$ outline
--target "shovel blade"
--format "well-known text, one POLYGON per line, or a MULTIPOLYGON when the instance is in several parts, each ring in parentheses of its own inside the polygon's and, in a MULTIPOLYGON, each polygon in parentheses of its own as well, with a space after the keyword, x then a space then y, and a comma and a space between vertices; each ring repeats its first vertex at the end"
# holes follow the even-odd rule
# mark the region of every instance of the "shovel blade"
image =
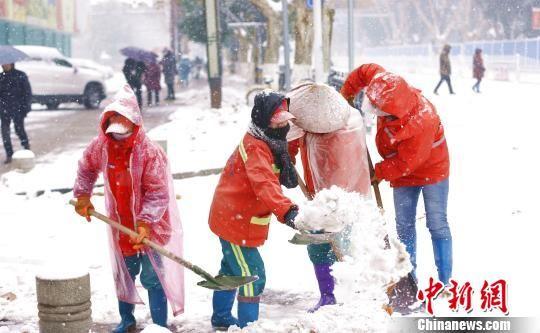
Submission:
POLYGON ((289 242, 296 245, 300 245, 321 244, 332 243, 335 239, 336 234, 334 233, 308 234, 310 233, 297 233, 289 242))
POLYGON ((418 287, 415 279, 410 272, 406 277, 401 278, 398 282, 393 288, 389 296, 390 303, 389 305, 393 308, 394 312, 397 312, 403 315, 406 315, 423 310, 423 306, 419 306, 419 302, 417 298, 418 287))
POLYGON ((240 276, 218 276, 214 278, 214 281, 208 280, 204 280, 197 283, 197 285, 206 288, 214 290, 233 290, 238 288, 242 286, 253 282, 258 280, 258 276, 248 276, 244 277, 240 276))

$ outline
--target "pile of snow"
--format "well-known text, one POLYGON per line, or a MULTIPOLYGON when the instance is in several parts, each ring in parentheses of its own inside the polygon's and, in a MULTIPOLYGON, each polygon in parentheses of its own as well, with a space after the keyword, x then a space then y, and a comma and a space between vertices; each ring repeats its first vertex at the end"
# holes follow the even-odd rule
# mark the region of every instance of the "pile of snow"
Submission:
POLYGON ((35 164, 35 154, 30 150, 25 150, 20 150, 16 152, 13 156, 13 163, 17 171, 20 172, 25 173, 30 171, 34 168, 35 164))
POLYGON ((289 318, 278 320, 261 319, 244 330, 250 332, 355 332, 370 333, 387 331, 390 321, 390 317, 383 308, 388 302, 387 287, 409 273, 412 268, 404 245, 388 230, 386 222, 373 200, 355 193, 349 193, 335 186, 318 193, 314 199, 300 207, 302 224, 308 228, 338 231, 345 228, 347 241, 335 244, 346 254, 344 262, 338 262, 333 265, 333 274, 336 279, 336 294, 340 304, 323 307, 313 314, 307 314, 300 318, 289 318), (388 235, 391 248, 386 250, 384 238, 388 235))
POLYGON ((77 264, 70 261, 69 265, 58 263, 48 264, 41 267, 36 276, 38 278, 44 280, 61 280, 76 279, 88 275, 88 268, 77 264))
POLYGON ((30 150, 24 149, 23 150, 19 150, 14 153, 13 155, 13 159, 20 159, 35 158, 35 154, 30 150))
POLYGON ((170 333, 172 332, 168 329, 164 327, 163 327, 153 324, 150 325, 145 327, 144 330, 141 331, 141 333, 170 333))
POLYGON ((300 205, 299 213, 295 221, 296 227, 300 230, 323 230, 327 232, 340 232, 348 225, 353 224, 361 214, 360 209, 362 208, 358 204, 360 197, 358 193, 349 193, 338 187, 333 186, 329 189, 325 189, 317 193, 313 200, 300 205))
POLYGON ((288 96, 290 99, 289 111, 296 117, 295 124, 305 130, 314 133, 329 133, 345 127, 351 112, 351 108, 346 100, 333 88, 325 84, 305 83, 292 89, 288 96))

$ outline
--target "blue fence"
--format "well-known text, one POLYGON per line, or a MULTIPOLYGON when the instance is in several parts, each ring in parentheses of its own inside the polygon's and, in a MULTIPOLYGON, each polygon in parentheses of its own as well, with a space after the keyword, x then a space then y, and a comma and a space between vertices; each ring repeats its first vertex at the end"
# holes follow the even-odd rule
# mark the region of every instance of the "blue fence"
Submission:
MULTIPOLYGON (((480 48, 485 56, 504 57, 515 57, 519 54, 523 66, 532 65, 540 66, 540 37, 533 39, 506 40, 484 41, 476 41, 460 43, 451 43, 452 48, 451 55, 472 56, 476 48, 480 48)), ((388 56, 413 56, 417 57, 428 56, 439 53, 441 46, 435 46, 428 44, 421 44, 417 45, 408 45, 368 48, 364 49, 364 54, 371 57, 388 56)))

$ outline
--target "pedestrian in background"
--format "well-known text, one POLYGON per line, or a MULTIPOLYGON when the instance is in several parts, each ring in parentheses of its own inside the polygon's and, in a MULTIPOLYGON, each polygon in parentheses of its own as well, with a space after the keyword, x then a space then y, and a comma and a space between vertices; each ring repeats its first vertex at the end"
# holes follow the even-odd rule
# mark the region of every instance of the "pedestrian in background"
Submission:
POLYGON ((161 88, 160 79, 161 81, 161 70, 159 65, 155 62, 147 62, 145 65, 145 70, 144 75, 143 82, 146 87, 147 91, 147 105, 150 106, 152 105, 152 98, 154 95, 155 101, 155 106, 159 105, 159 96, 161 88))
POLYGON ((176 72, 176 60, 174 55, 171 50, 165 48, 163 51, 163 57, 160 63, 163 73, 166 85, 167 85, 167 95, 166 100, 175 100, 174 84, 176 72))
POLYGON ((438 90, 441 84, 446 80, 449 90, 450 94, 455 94, 452 88, 450 74, 451 76, 451 65, 449 57, 451 46, 447 44, 445 44, 440 55, 440 74, 441 78, 434 91, 434 94, 438 95, 438 90))
POLYGON ((200 78, 200 73, 202 69, 203 64, 203 60, 199 56, 196 56, 195 60, 194 58, 195 74, 196 75, 194 75, 197 80, 200 78))
POLYGON ((139 107, 142 108, 142 77, 145 70, 145 66, 143 62, 137 61, 131 58, 126 58, 125 64, 123 68, 123 72, 127 82, 135 93, 139 107))
POLYGON ((24 149, 30 150, 29 140, 24 127, 24 120, 31 108, 31 102, 32 96, 31 87, 27 75, 22 71, 15 69, 15 64, 2 64, 3 73, 0 74, 0 110, 1 130, 4 148, 6 152, 6 157, 5 164, 11 163, 13 154, 13 149, 11 141, 11 120, 14 124, 16 133, 19 138, 24 149))
POLYGON ((472 89, 477 93, 480 93, 480 84, 484 76, 485 70, 484 64, 482 56, 482 50, 479 48, 477 48, 473 57, 473 77, 478 81, 473 85, 472 89))
POLYGON ((180 78, 181 86, 186 87, 188 87, 189 83, 189 77, 192 67, 191 61, 185 56, 183 56, 180 61, 179 64, 179 74, 180 78))

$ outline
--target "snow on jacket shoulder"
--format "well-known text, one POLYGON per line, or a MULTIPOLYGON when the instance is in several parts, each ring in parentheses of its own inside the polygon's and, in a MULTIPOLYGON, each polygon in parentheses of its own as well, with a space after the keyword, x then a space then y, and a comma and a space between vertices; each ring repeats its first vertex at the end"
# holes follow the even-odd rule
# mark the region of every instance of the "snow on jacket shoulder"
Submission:
POLYGON ((283 194, 279 180, 279 169, 275 166, 272 153, 267 144, 247 133, 229 159, 223 171, 215 192, 210 212, 209 221, 210 229, 218 236, 228 241, 241 246, 254 247, 262 245, 268 237, 269 223, 273 213, 280 222, 284 222, 284 216, 294 204, 283 194))

